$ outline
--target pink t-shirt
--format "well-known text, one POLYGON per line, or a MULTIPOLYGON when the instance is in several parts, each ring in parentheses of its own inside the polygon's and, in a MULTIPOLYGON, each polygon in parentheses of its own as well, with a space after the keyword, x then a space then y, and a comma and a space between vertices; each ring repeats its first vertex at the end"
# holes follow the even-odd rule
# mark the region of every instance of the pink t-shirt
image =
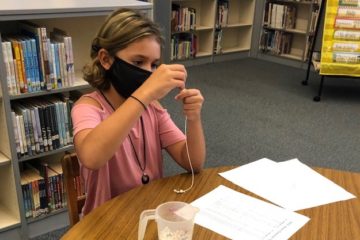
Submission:
MULTIPOLYGON (((97 170, 91 170, 87 168, 80 163, 80 172, 85 184, 85 188, 87 195, 85 205, 83 209, 83 214, 86 215, 93 209, 110 199, 133 188, 141 185, 142 170, 137 162, 135 154, 130 142, 127 136, 114 155, 104 166, 97 170)), ((150 177, 150 181, 163 177, 162 150, 161 149, 185 139, 185 137, 181 130, 174 124, 166 110, 150 104, 142 115, 144 123, 144 127, 146 147, 146 166, 145 173, 150 177)), ((98 101, 103 109, 87 104, 76 104, 73 108, 71 112, 74 130, 74 137, 81 130, 94 128, 113 113, 113 110, 100 93, 96 91, 85 95, 98 101)), ((140 118, 130 131, 130 135, 140 162, 142 167, 144 167, 143 143, 141 123, 140 118)))

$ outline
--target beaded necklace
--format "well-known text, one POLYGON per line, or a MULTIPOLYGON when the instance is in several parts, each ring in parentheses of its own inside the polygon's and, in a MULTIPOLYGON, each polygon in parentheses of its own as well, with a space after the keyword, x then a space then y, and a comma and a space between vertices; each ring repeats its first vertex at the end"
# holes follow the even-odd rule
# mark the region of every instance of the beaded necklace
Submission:
MULTIPOLYGON (((146 144, 145 139, 144 122, 142 116, 140 116, 141 125, 143 144, 143 152, 144 166, 141 165, 139 158, 137 154, 132 140, 130 136, 130 134, 128 134, 128 137, 129 139, 136 158, 137 163, 139 167, 142 172, 141 182, 144 184, 147 184, 150 180, 150 178, 145 172, 147 160, 146 157, 146 144)), ((114 112, 115 110, 115 108, 114 107, 101 90, 100 92, 101 94, 113 110, 114 112)))

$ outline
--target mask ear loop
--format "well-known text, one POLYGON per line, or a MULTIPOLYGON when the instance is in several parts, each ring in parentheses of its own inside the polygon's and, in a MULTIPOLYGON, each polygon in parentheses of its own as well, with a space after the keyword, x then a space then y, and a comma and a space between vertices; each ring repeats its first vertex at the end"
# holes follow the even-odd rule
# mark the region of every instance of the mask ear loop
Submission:
POLYGON ((181 189, 174 189, 173 191, 176 193, 180 194, 184 193, 188 191, 193 187, 194 181, 194 172, 191 161, 189 153, 187 138, 187 117, 185 117, 185 137, 186 135, 185 143, 187 154, 187 156, 189 161, 190 169, 191 167, 192 181, 190 187, 189 187, 186 189, 185 190, 181 189))

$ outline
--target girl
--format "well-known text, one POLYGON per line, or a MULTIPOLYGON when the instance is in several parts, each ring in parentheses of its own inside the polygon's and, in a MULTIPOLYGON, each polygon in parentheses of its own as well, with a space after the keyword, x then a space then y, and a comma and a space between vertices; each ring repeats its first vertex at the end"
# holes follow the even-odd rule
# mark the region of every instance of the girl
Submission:
POLYGON ((187 73, 183 65, 175 64, 158 66, 160 60, 162 39, 158 26, 137 12, 127 9, 121 9, 114 12, 106 19, 92 43, 91 53, 92 63, 84 67, 84 79, 97 90, 81 97, 76 103, 72 110, 72 117, 74 128, 74 141, 76 152, 80 161, 81 172, 85 185, 87 196, 83 211, 85 215, 93 209, 108 200, 128 190, 162 177, 162 149, 166 149, 173 159, 183 168, 190 171, 189 161, 186 148, 185 135, 177 128, 167 112, 157 101, 165 96, 173 89, 181 89, 175 98, 183 104, 183 110, 187 120, 187 136, 189 155, 195 172, 199 172, 202 168, 205 160, 205 144, 201 120, 201 110, 204 99, 199 90, 185 88, 187 73))

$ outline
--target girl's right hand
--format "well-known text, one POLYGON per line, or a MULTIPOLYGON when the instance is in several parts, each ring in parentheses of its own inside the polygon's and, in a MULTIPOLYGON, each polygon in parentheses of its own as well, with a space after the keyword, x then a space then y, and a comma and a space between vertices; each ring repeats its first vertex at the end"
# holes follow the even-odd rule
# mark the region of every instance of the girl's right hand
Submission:
POLYGON ((134 94, 149 103, 155 100, 159 100, 168 94, 172 89, 177 88, 181 89, 185 88, 185 83, 187 75, 186 69, 183 65, 179 64, 161 64, 142 85, 134 94))

